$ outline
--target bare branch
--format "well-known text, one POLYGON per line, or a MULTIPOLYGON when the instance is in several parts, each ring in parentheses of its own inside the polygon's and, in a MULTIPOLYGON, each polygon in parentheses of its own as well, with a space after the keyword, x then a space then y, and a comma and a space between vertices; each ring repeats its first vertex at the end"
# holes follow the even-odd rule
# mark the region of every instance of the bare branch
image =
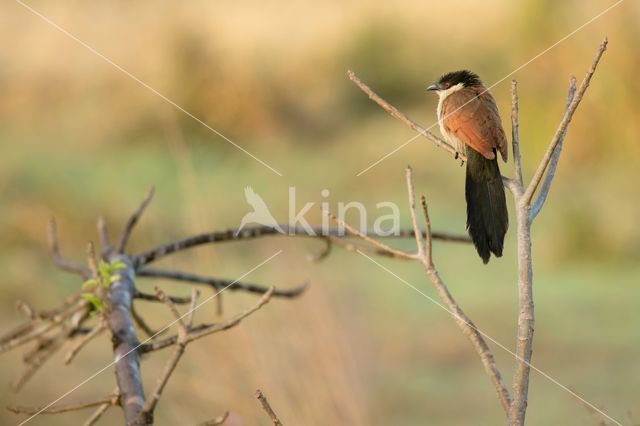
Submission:
POLYGON ((110 407, 117 405, 119 405, 119 391, 117 387, 114 391, 110 401, 104 403, 97 408, 94 412, 85 422, 82 426, 91 426, 95 424, 110 407))
MULTIPOLYGON (((422 257, 425 255, 425 249, 422 234, 418 226, 416 208, 416 203, 415 199, 413 179, 412 174, 412 170, 409 165, 406 169, 406 177, 407 189, 409 200, 409 204, 412 222, 414 230, 417 247, 417 256, 422 257)), ((431 239, 430 238, 429 233, 429 229, 426 229, 427 238, 431 239)))
POLYGON ((530 183, 527 188, 522 200, 526 205, 530 205, 533 196, 539 184, 542 179, 546 169, 550 162, 556 147, 566 133, 567 128, 577 108, 580 103, 600 60, 606 49, 609 39, 605 38, 596 51, 593 61, 582 82, 576 94, 563 117, 530 183))
MULTIPOLYGON (((159 299, 157 295, 153 294, 145 293, 139 290, 137 290, 134 297, 136 299, 147 301, 158 302, 164 302, 159 299)), ((191 302, 191 297, 169 296, 165 296, 168 298, 175 304, 186 304, 191 302)))
POLYGON ((333 244, 351 252, 361 252, 368 253, 373 255, 393 258, 405 260, 414 260, 412 259, 408 259, 405 257, 400 257, 395 255, 395 254, 380 248, 374 247, 364 244, 358 244, 347 239, 341 239, 333 237, 328 237, 332 239, 332 244, 333 244))
MULTIPOLYGON (((189 331, 189 335, 187 340, 187 344, 191 342, 211 334, 232 328, 240 323, 244 319, 258 310, 270 300, 274 292, 275 288, 271 287, 268 292, 263 295, 254 305, 224 322, 211 324, 202 324, 192 327, 189 331)), ((162 349, 175 344, 179 338, 175 335, 160 341, 151 342, 141 345, 138 350, 140 353, 144 353, 162 349)))
POLYGON ((134 304, 132 304, 131 309, 131 315, 135 323, 148 337, 153 338, 157 337, 158 334, 162 334, 164 331, 159 333, 151 328, 147 323, 145 319, 138 313, 136 308, 134 304))
MULTIPOLYGON (((426 230, 425 249, 419 259, 423 265, 427 275, 435 286, 439 296, 446 305, 448 311, 453 316, 462 332, 469 339, 480 358, 486 372, 494 386, 504 410, 508 413, 511 399, 497 366, 493 355, 480 331, 460 307, 441 278, 433 263, 432 254, 432 243, 429 231, 431 227, 425 196, 421 200, 426 230)), ((413 211, 412 216, 417 218, 412 171, 409 166, 406 171, 407 188, 410 206, 413 211)), ((414 225, 416 236, 420 233, 416 219, 414 225)))
POLYGON ((115 253, 124 253, 127 243, 131 233, 137 222, 148 205, 152 199, 155 191, 155 188, 152 186, 148 191, 145 196, 142 202, 139 206, 137 210, 133 213, 127 222, 123 231, 121 235, 118 243, 115 248, 115 253))
POLYGON ((341 227, 351 234, 358 237, 384 251, 389 253, 395 257, 399 257, 407 259, 416 259, 418 255, 409 253, 403 251, 389 246, 363 233, 347 224, 345 222, 338 218, 329 211, 325 211, 324 213, 341 227))
POLYGON ((511 113, 512 135, 512 142, 514 161, 515 180, 520 190, 523 191, 523 185, 522 168, 519 141, 519 111, 517 87, 517 81, 512 79, 511 86, 511 97, 512 109, 511 113))
POLYGON ((16 414, 25 414, 32 415, 37 413, 40 414, 56 414, 80 410, 106 404, 113 405, 117 405, 117 400, 114 395, 111 395, 92 401, 80 403, 59 405, 46 408, 42 407, 11 406, 6 408, 16 414))
POLYGON ((400 111, 377 94, 368 86, 359 79, 353 71, 349 70, 348 75, 350 79, 354 83, 375 102, 390 114, 426 138, 455 156, 455 158, 460 158, 466 161, 466 157, 464 153, 458 153, 454 147, 428 130, 424 128, 400 111))
POLYGON ((224 414, 214 419, 200 423, 196 426, 216 426, 223 425, 229 415, 229 412, 225 412, 224 414))
MULTIPOLYGON (((423 256, 429 266, 429 268, 433 267, 432 252, 432 241, 430 233, 431 228, 427 205, 425 196, 423 194, 421 197, 421 203, 425 225, 425 230, 426 234, 425 241, 425 250, 423 256)), ((408 177, 412 180, 411 176, 408 177)))
POLYGON ((101 257, 104 258, 108 257, 112 253, 113 247, 110 241, 107 224, 103 216, 98 217, 97 227, 98 233, 100 240, 101 253, 101 257))
POLYGON ((92 277, 98 277, 98 268, 95 255, 95 248, 93 242, 89 242, 87 245, 87 263, 92 277))
POLYGON ((34 351, 27 356, 25 360, 27 363, 26 369, 22 373, 19 378, 12 383, 12 389, 15 391, 19 391, 52 356, 60 350, 69 334, 69 331, 63 330, 54 337, 46 339, 43 344, 38 345, 35 351, 34 351))
POLYGON ((70 364, 77 354, 94 338, 101 334, 106 328, 106 322, 102 319, 100 319, 99 323, 88 333, 79 338, 72 348, 66 353, 64 360, 65 364, 70 364))
POLYGON ((136 422, 145 403, 145 398, 140 367, 140 357, 137 349, 139 343, 130 313, 134 296, 136 292, 135 283, 135 273, 130 258, 123 255, 117 255, 109 258, 110 261, 117 260, 125 264, 126 268, 118 270, 118 279, 111 284, 108 291, 108 300, 110 304, 110 310, 107 316, 107 321, 111 332, 116 378, 120 393, 120 399, 124 414, 125 422, 128 424, 136 422))
MULTIPOLYGON (((538 196, 531 208, 530 216, 532 220, 537 216, 545 202, 551 186, 555 173, 562 149, 564 138, 565 138, 567 129, 565 129, 561 136, 559 141, 554 150, 548 167, 545 176, 543 183, 538 196)), ((570 81, 565 108, 565 115, 575 95, 576 89, 576 78, 572 76, 570 81)))
MULTIPOLYGON (((291 227, 286 224, 280 224, 279 227, 284 230, 285 234, 272 227, 264 226, 245 227, 239 233, 237 229, 231 229, 200 234, 166 243, 132 256, 136 270, 147 264, 174 253, 180 251, 206 244, 214 244, 224 242, 246 240, 270 236, 281 236, 311 238, 325 238, 329 236, 344 238, 350 237, 344 234, 344 229, 338 228, 322 229, 322 227, 312 227, 312 234, 302 227, 293 226, 291 227)), ((432 232, 432 239, 450 242, 471 243, 470 238, 466 235, 451 234, 440 232, 432 232)), ((414 229, 400 229, 396 235, 376 235, 376 237, 389 239, 398 238, 414 238, 414 229)))
MULTIPOLYGON (((199 291, 194 288, 192 288, 191 298, 191 302, 189 307, 187 321, 186 320, 187 328, 190 329, 193 325, 197 301, 200 294, 199 291)), ((219 293, 217 297, 221 297, 219 293)))
POLYGON ((55 218, 51 217, 48 226, 48 240, 50 249, 54 263, 57 267, 63 270, 81 275, 82 277, 86 279, 90 278, 90 272, 88 268, 81 264, 64 258, 61 254, 59 248, 56 223, 55 218))
POLYGON ((259 388, 256 392, 256 397, 260 402, 264 410, 270 418, 274 425, 275 426, 282 426, 282 422, 279 419, 270 405, 266 397, 259 388))
POLYGON ((174 351, 165 365, 163 372, 157 381, 155 388, 146 402, 140 414, 140 418, 149 423, 153 423, 153 414, 156 406, 169 379, 183 354, 188 341, 188 336, 189 332, 186 325, 183 321, 181 316, 173 302, 159 288, 155 288, 159 299, 166 304, 176 319, 178 332, 174 351))
MULTIPOLYGON (((228 290, 236 291, 234 290, 263 294, 269 291, 269 287, 266 287, 255 284, 245 283, 235 281, 202 276, 185 272, 159 269, 145 268, 136 272, 139 277, 151 277, 162 278, 208 285, 216 289, 225 288, 228 290)), ((306 290, 307 284, 306 284, 286 290, 275 290, 273 295, 277 297, 292 298, 299 296, 306 290)), ((184 298, 182 303, 188 303, 191 298, 184 298)), ((143 297, 141 297, 146 300, 150 300, 143 297)), ((173 300, 176 303, 175 297, 173 300)))

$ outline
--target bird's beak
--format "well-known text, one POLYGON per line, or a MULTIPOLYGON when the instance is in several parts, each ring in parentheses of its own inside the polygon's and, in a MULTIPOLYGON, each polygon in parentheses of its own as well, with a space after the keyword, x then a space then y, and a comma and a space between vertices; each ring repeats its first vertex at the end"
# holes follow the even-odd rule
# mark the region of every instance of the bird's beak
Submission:
POLYGON ((436 90, 436 91, 441 89, 440 85, 438 83, 434 83, 427 87, 428 92, 429 91, 431 91, 436 90))

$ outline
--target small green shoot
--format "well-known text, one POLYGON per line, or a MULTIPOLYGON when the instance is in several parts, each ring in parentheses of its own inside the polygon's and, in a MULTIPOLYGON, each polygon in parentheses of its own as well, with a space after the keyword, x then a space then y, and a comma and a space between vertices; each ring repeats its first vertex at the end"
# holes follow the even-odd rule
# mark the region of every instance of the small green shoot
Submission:
MULTIPOLYGON (((110 262, 105 262, 104 260, 100 260, 98 266, 97 277, 86 280, 82 285, 82 290, 88 290, 97 288, 99 295, 103 289, 108 289, 111 284, 121 278, 119 274, 116 274, 116 271, 127 268, 125 263, 117 259, 110 262)), ((83 298, 90 302, 94 309, 94 313, 101 313, 104 309, 104 302, 101 297, 100 297, 93 292, 86 292, 81 294, 83 298)))

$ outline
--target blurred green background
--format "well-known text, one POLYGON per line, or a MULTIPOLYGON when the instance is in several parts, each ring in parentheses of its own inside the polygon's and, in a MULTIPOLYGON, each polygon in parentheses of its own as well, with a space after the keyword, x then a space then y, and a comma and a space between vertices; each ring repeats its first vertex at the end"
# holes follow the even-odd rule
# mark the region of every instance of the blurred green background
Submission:
MULTIPOLYGON (((5 1, 0 7, 0 317, 4 330, 23 320, 13 307, 19 298, 45 309, 81 285, 79 279, 56 270, 48 257, 45 234, 47 217, 56 215, 64 254, 82 260, 87 241, 96 240, 95 219, 103 214, 115 235, 152 183, 157 195, 132 238, 131 251, 200 231, 236 227, 248 209, 242 189, 250 185, 265 199, 275 217, 286 222, 288 187, 295 185, 299 204, 322 201, 320 190, 330 189, 329 204, 359 200, 369 207, 371 226, 377 201, 396 201, 409 225, 403 174, 407 162, 414 166, 417 190, 428 197, 434 229, 464 233, 463 169, 425 139, 415 141, 358 178, 356 174, 415 135, 373 103, 346 78, 350 68, 389 101, 426 126, 434 123, 437 98, 424 89, 444 71, 468 67, 492 84, 606 8, 614 1, 355 1, 32 2, 40 12, 284 174, 281 178, 19 5, 5 1)), ((321 264, 307 260, 323 248, 321 243, 280 237, 190 250, 162 263, 167 266, 234 279, 282 248, 284 253, 249 276, 246 281, 289 287, 309 280, 310 290, 298 300, 275 300, 237 328, 191 345, 156 410, 158 424, 194 424, 229 410, 252 426, 269 424, 253 395, 260 386, 287 425, 503 425, 503 412, 473 350, 446 313, 360 255, 336 250, 321 264)), ((534 272, 537 319, 533 364, 625 424, 640 423, 640 336, 637 325, 640 320, 639 133, 640 3, 628 0, 518 72, 521 140, 526 178, 531 175, 560 119, 570 75, 582 78, 600 41, 607 34, 611 44, 570 128, 552 192, 533 229, 534 272)), ((484 267, 471 246, 436 243, 434 256, 444 280, 479 327, 509 348, 514 348, 517 308, 515 237, 509 231, 504 257, 484 267)), ((49 402, 111 361, 110 343, 104 338, 91 344, 70 367, 58 355, 17 395, 8 388, 21 369, 19 352, 4 354, 0 366, 0 402, 33 406, 49 402)), ((528 425, 580 425, 598 422, 569 394, 534 371, 531 378, 528 425)), ((436 294, 418 265, 380 259, 384 265, 431 296, 436 294)), ((114 377, 110 369, 67 397, 68 403, 110 393, 114 377)), ((151 388, 169 352, 155 354, 142 365, 147 389, 151 388)), ((493 89, 508 132, 510 77, 493 89)), ((252 304, 255 296, 223 293, 225 316, 252 304)), ((37 417, 32 425, 77 424, 89 414, 37 417)), ((146 279, 139 286, 151 292, 155 283, 177 294, 190 294, 187 286, 146 279)), ((154 327, 171 319, 162 307, 142 305, 154 327)), ((514 358, 494 346, 499 366, 510 383, 514 358)), ((197 312, 201 321, 217 319, 213 303, 197 312)), ((20 417, 0 409, 0 424, 16 424, 20 417)), ((119 424, 121 413, 113 409, 103 424, 119 424)), ((318 208, 306 217, 319 225, 318 208)), ((512 174, 512 163, 501 166, 506 175, 512 174)))

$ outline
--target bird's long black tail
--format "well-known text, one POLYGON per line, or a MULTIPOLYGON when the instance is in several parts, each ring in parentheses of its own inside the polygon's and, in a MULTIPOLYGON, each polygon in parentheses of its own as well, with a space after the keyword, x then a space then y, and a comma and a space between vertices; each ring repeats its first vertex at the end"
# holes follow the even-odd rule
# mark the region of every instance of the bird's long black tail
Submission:
POLYGON ((486 265, 492 252, 497 258, 502 256, 504 238, 508 227, 508 213, 506 205, 505 194, 500 171, 498 166, 497 155, 492 161, 486 158, 472 148, 466 147, 467 158, 465 191, 467 206, 467 228, 478 253, 486 265))

